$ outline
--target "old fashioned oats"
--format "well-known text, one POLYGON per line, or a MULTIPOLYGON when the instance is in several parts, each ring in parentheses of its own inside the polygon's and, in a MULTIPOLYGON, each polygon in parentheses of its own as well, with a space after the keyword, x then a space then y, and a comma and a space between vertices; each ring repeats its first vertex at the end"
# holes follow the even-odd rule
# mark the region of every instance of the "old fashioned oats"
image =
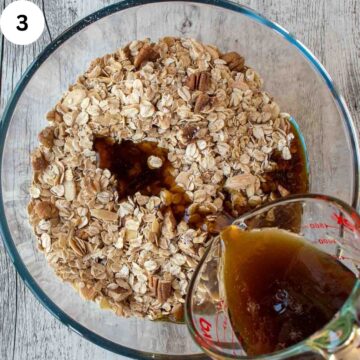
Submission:
POLYGON ((263 81, 255 70, 246 65, 243 57, 235 52, 223 53, 214 46, 205 45, 193 39, 165 37, 154 44, 147 40, 133 42, 111 54, 94 60, 87 71, 68 90, 46 117, 50 125, 39 133, 39 145, 32 154, 33 178, 30 190, 29 217, 38 241, 38 246, 57 275, 63 280, 71 283, 84 299, 96 301, 102 308, 110 308, 119 316, 138 316, 157 319, 168 315, 180 320, 186 291, 194 270, 213 236, 210 225, 220 213, 226 212, 235 217, 248 210, 270 200, 299 190, 299 184, 287 181, 286 174, 291 172, 294 157, 298 156, 288 114, 282 112, 269 94, 262 90, 263 81), (98 139, 110 139, 112 144, 120 144, 109 153, 107 142, 95 144, 98 139), (109 166, 115 156, 122 161, 121 168, 109 166))

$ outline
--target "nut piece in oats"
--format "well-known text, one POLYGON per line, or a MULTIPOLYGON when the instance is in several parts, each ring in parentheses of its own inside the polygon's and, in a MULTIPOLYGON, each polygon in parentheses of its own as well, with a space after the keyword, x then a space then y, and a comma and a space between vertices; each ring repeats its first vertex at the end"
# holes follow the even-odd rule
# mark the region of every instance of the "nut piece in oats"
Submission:
POLYGON ((198 113, 202 111, 209 102, 210 101, 210 97, 206 94, 204 93, 202 93, 197 97, 194 108, 194 113, 198 113))
POLYGON ((40 150, 36 150, 36 151, 32 153, 31 157, 31 161, 33 169, 35 172, 38 171, 42 171, 46 169, 49 164, 44 155, 40 150))
POLYGON ((204 92, 206 92, 210 86, 211 76, 207 71, 201 71, 203 72, 194 73, 189 76, 185 81, 185 85, 188 86, 189 90, 198 90, 204 92))
POLYGON ((50 148, 53 146, 54 142, 54 128, 52 127, 47 127, 41 131, 38 136, 38 138, 41 144, 43 144, 45 147, 50 148))
POLYGON ((150 291, 155 297, 157 296, 157 292, 159 281, 159 276, 155 275, 150 275, 148 280, 149 282, 149 287, 150 291))
POLYGON ((37 202, 34 208, 34 211, 37 216, 41 219, 47 220, 50 219, 56 218, 58 215, 58 209, 49 201, 44 201, 40 202, 37 202))
POLYGON ((220 58, 226 62, 229 67, 230 70, 239 72, 243 70, 244 68, 245 63, 245 59, 240 55, 236 52, 229 52, 227 53, 222 55, 220 58))
POLYGON ((149 61, 156 61, 160 56, 159 52, 158 52, 154 46, 150 45, 144 45, 136 56, 134 60, 134 67, 138 69, 144 62, 149 61))
POLYGON ((158 282, 157 291, 157 297, 160 303, 164 303, 170 297, 172 292, 172 288, 171 281, 169 280, 161 280, 158 282))

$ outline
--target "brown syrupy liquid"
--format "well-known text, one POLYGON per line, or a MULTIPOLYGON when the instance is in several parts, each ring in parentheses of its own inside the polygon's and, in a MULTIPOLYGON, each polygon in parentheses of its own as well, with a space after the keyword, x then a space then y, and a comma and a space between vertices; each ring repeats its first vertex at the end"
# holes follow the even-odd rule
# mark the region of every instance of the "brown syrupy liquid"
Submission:
POLYGON ((300 139, 294 127, 291 124, 291 131, 295 136, 290 145, 290 152, 292 156, 290 160, 284 160, 279 151, 275 151, 269 159, 277 164, 275 171, 265 173, 264 178, 267 182, 262 183, 262 189, 265 193, 269 193, 271 190, 279 195, 277 188, 280 185, 287 189, 291 194, 304 193, 308 191, 308 175, 306 161, 306 156, 300 139))
POLYGON ((170 171, 171 165, 167 158, 167 150, 162 148, 158 147, 156 143, 148 141, 137 143, 127 140, 117 143, 111 139, 99 137, 94 140, 94 149, 99 155, 99 168, 108 169, 117 177, 117 188, 120 199, 125 198, 130 195, 134 195, 138 191, 145 195, 158 195, 162 188, 167 188, 173 186, 173 180, 170 171), (147 160, 151 155, 159 157, 163 164, 160 168, 152 169, 148 166, 147 160))
POLYGON ((120 144, 109 138, 99 137, 94 139, 94 149, 98 154, 98 166, 103 169, 108 169, 116 176, 117 182, 117 188, 120 200, 139 192, 143 195, 159 195, 162 190, 168 191, 169 201, 169 205, 175 218, 179 220, 184 217, 185 211, 190 202, 183 188, 177 185, 172 174, 172 166, 167 156, 169 150, 159 147, 156 142, 145 141, 137 143, 127 140, 123 140, 120 144), (150 168, 148 164, 148 157, 155 156, 161 159, 162 163, 161 167, 154 169, 150 168))
MULTIPOLYGON (((265 172, 262 176, 265 181, 261 183, 261 188, 265 195, 272 193, 272 198, 281 198, 278 188, 279 184, 292 194, 307 193, 309 184, 306 155, 297 131, 292 124, 289 124, 290 132, 292 132, 295 136, 290 145, 290 152, 292 156, 290 160, 284 160, 281 155, 281 151, 275 150, 269 160, 276 163, 276 168, 272 171, 265 172)), ((224 204, 225 211, 234 218, 236 218, 254 208, 249 204, 240 206, 232 203, 230 194, 226 192, 226 196, 224 204)))
POLYGON ((254 231, 243 231, 235 226, 229 226, 220 234, 224 242, 224 257, 223 276, 226 300, 232 326, 234 331, 248 355, 257 355, 266 354, 289 347, 308 337, 328 323, 344 303, 350 294, 356 280, 355 275, 336 259, 311 245, 299 236, 284 230, 269 228, 254 231))

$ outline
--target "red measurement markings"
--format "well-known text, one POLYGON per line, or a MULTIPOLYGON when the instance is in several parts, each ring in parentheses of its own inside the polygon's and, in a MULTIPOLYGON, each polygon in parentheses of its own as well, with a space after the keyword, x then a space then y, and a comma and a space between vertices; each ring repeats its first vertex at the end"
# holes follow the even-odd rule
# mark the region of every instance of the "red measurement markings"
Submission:
POLYGON ((338 225, 342 226, 346 229, 347 229, 353 232, 354 230, 355 232, 355 225, 350 222, 350 221, 340 214, 337 213, 333 213, 332 218, 333 219, 337 222, 338 225))
POLYGON ((331 244, 335 244, 337 243, 335 239, 329 239, 323 238, 319 238, 318 241, 320 244, 325 245, 331 244))
MULTIPOLYGON (((219 327, 219 320, 220 314, 224 314, 225 308, 224 300, 220 300, 216 305, 217 315, 216 313, 215 322, 216 329, 215 327, 217 341, 220 342, 219 327)), ((225 331, 224 334, 224 339, 223 339, 225 342, 225 331)), ((224 326, 224 321, 223 323, 223 328, 224 326)))
POLYGON ((226 342, 227 338, 226 334, 227 324, 227 318, 225 317, 223 321, 223 330, 224 338, 224 342, 226 342))
POLYGON ((204 318, 200 316, 199 321, 199 322, 203 337, 209 342, 210 342, 212 345, 213 341, 212 337, 210 333, 212 326, 212 324, 204 318))
POLYGON ((220 342, 219 334, 218 329, 219 315, 221 314, 217 313, 216 312, 215 323, 215 328, 217 341, 220 342))
POLYGON ((325 223, 311 223, 309 224, 305 224, 304 227, 306 228, 315 229, 319 229, 336 228, 337 230, 337 226, 330 225, 325 223))

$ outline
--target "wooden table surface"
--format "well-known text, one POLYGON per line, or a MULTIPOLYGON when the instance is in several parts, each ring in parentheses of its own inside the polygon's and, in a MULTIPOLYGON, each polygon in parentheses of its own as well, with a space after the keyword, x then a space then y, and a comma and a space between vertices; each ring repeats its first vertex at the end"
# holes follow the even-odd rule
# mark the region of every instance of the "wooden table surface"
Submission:
MULTIPOLYGON (((240 2, 253 8, 286 28, 311 49, 325 66, 337 84, 340 91, 344 96, 359 129, 360 121, 360 0, 245 0, 240 2)), ((45 310, 26 287, 16 272, 0 240, 0 360, 40 360, 45 359, 62 360, 125 359, 123 357, 113 354, 94 345, 68 329, 45 310)), ((46 28, 38 41, 28 46, 17 46, 10 43, 1 36, 0 66, 1 71, 0 86, 0 114, 3 109, 21 75, 32 61, 47 44, 73 23, 96 10, 115 2, 110 0, 32 0, 43 9, 46 19, 46 28)), ((5 0, 0 3, 1 12, 10 1, 5 0)))

